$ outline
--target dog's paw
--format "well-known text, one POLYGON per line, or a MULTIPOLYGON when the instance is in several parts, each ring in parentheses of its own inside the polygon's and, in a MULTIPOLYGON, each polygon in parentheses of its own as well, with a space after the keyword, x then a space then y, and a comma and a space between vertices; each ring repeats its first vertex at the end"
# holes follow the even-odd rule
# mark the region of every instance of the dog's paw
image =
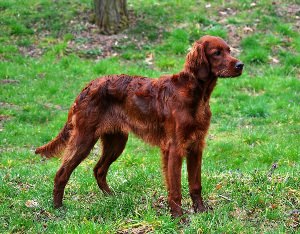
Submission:
POLYGON ((208 212, 213 210, 212 207, 208 206, 206 206, 202 203, 198 204, 200 203, 196 204, 194 204, 193 207, 195 213, 199 213, 208 212))
POLYGON ((61 208, 63 206, 61 202, 59 203, 55 203, 53 204, 55 209, 61 208))
POLYGON ((114 196, 115 194, 115 192, 109 189, 110 190, 102 190, 103 194, 106 196, 114 196))
POLYGON ((171 215, 173 219, 180 218, 183 214, 182 210, 179 212, 173 212, 175 211, 171 212, 171 215))

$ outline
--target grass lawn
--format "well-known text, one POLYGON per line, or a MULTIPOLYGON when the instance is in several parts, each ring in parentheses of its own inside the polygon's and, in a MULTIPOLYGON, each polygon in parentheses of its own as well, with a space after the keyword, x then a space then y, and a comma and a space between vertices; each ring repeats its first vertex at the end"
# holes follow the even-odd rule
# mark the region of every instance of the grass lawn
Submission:
MULTIPOLYGON (((187 233, 300 233, 300 46, 300 5, 298 0, 226 1, 168 1, 146 0, 128 1, 131 18, 131 27, 117 36, 99 36, 95 27, 88 22, 92 7, 91 0, 60 1, 42 0, 0 0, 0 233, 187 233), (167 195, 161 174, 159 149, 150 146, 131 135, 123 155, 112 166, 108 176, 109 183, 117 196, 105 197, 98 189, 92 170, 100 155, 99 143, 91 154, 73 173, 65 191, 64 208, 54 209, 52 205, 53 178, 60 164, 60 159, 45 160, 34 154, 34 149, 52 139, 64 125, 68 109, 84 85, 92 79, 108 74, 136 74, 156 78, 163 74, 175 73, 181 70, 187 52, 192 43, 205 34, 221 36, 232 46, 233 53, 245 63, 244 75, 235 79, 220 79, 211 99, 212 121, 204 154, 203 179, 203 194, 205 201, 215 210, 202 214, 188 214, 188 223, 184 224, 171 219, 166 200, 167 195)), ((183 172, 183 207, 186 212, 191 209, 191 201, 188 194, 187 173, 184 165, 183 172)))

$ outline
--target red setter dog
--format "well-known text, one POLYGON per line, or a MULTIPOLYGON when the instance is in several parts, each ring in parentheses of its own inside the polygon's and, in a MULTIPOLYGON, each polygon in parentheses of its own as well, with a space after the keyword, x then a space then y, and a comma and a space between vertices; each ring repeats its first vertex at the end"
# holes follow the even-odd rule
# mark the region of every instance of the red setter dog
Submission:
POLYGON ((194 44, 186 59, 183 70, 177 74, 159 77, 159 79, 151 79, 139 76, 119 75, 106 76, 91 81, 82 91, 76 99, 69 111, 67 122, 57 137, 47 144, 36 149, 36 153, 48 157, 63 153, 62 165, 55 175, 53 196, 55 207, 61 207, 65 187, 73 170, 87 157, 96 142, 100 137, 102 144, 102 155, 94 169, 94 175, 101 190, 109 195, 111 192, 106 180, 109 167, 121 154, 124 149, 130 131, 147 142, 160 147, 162 154, 163 167, 168 193, 168 201, 173 218, 183 215, 181 204, 181 169, 183 159, 186 155, 188 174, 189 190, 195 212, 202 212, 206 210, 201 194, 201 171, 202 153, 204 146, 204 141, 210 124, 211 114, 209 102, 211 94, 216 84, 218 77, 235 77, 241 75, 244 64, 230 55, 230 48, 221 38, 210 36, 204 36, 194 44))

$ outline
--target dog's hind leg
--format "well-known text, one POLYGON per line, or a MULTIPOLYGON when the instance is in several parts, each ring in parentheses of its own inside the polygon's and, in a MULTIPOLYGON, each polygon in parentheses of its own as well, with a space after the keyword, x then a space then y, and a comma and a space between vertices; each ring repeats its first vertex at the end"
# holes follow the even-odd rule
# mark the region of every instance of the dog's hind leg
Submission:
POLYGON ((120 156, 124 149, 127 141, 128 139, 128 135, 127 133, 123 133, 119 132, 121 133, 115 133, 105 134, 101 136, 102 144, 102 155, 100 159, 96 165, 94 169, 94 175, 97 181, 97 183, 99 187, 103 192, 107 194, 111 194, 111 191, 107 183, 106 178, 108 170, 111 164, 120 156))
POLYGON ((57 172, 54 181, 54 188, 53 192, 54 206, 56 208, 62 206, 62 203, 64 192, 65 187, 69 179, 71 174, 76 167, 87 157, 97 140, 92 137, 83 135, 81 136, 77 135, 72 137, 68 143, 67 147, 63 156, 63 162, 60 168, 57 172))

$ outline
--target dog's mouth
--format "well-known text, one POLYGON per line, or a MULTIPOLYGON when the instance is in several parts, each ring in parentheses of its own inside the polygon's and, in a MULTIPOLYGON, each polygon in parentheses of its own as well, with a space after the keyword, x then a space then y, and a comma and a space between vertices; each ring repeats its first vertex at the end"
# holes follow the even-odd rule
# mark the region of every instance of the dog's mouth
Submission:
POLYGON ((217 75, 217 77, 222 78, 234 78, 239 76, 242 75, 243 72, 241 71, 236 73, 221 74, 217 75))
POLYGON ((224 70, 222 71, 221 71, 217 73, 217 77, 222 78, 232 78, 240 76, 242 74, 242 70, 237 71, 233 72, 231 72, 228 70, 224 70))
POLYGON ((241 72, 240 72, 236 74, 223 75, 217 76, 220 78, 233 78, 238 77, 243 73, 241 72))

